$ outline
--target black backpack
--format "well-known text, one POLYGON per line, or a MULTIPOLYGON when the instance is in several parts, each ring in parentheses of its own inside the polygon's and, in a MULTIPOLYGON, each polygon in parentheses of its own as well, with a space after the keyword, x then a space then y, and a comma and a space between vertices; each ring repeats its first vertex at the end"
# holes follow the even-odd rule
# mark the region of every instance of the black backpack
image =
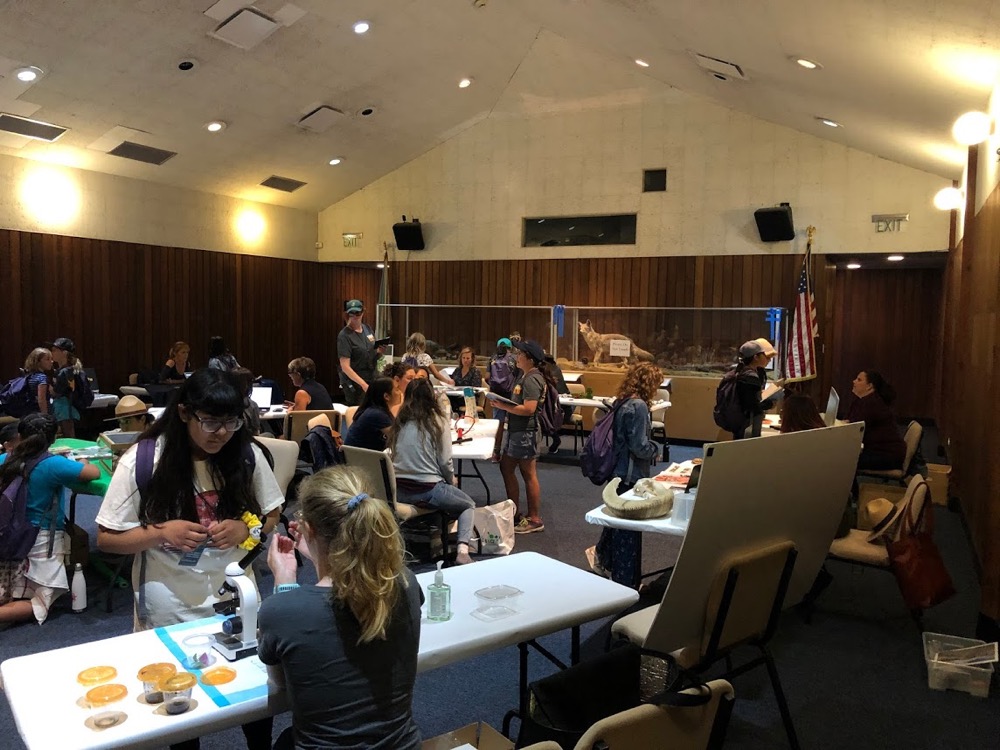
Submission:
POLYGON ((75 374, 75 386, 72 393, 71 398, 73 406, 80 410, 89 408, 93 404, 94 398, 94 393, 91 385, 90 380, 85 372, 81 371, 75 374))
POLYGON ((546 381, 545 393, 542 401, 536 410, 535 416, 541 428, 543 435, 552 437, 559 434, 563 424, 564 415, 559 401, 557 389, 550 383, 546 381))
POLYGON ((29 375, 25 374, 14 378, 7 382, 0 390, 0 409, 9 416, 19 418, 37 410, 37 394, 32 393, 29 382, 29 375))
POLYGON ((715 423, 721 428, 730 432, 737 432, 746 425, 746 417, 739 402, 737 390, 737 380, 742 368, 737 367, 726 372, 717 388, 716 399, 713 415, 715 423))

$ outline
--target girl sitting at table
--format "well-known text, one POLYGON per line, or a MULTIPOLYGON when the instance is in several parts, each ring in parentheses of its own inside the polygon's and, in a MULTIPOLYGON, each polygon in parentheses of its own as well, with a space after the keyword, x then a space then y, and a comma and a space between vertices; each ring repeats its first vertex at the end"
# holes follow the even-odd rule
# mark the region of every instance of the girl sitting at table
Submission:
MULTIPOLYGON (((649 362, 639 362, 629 368, 618 390, 616 402, 622 404, 606 418, 614 418, 613 448, 616 462, 613 476, 620 477, 619 494, 631 489, 638 480, 650 476, 652 462, 658 453, 658 445, 651 440, 651 419, 649 407, 664 377, 657 366, 649 362)), ((597 546, 586 549, 585 554, 593 571, 624 585, 638 586, 641 574, 639 547, 642 532, 620 529, 604 528, 597 546)))
POLYGON ((274 683, 287 687, 294 724, 277 739, 274 750, 289 750, 294 747, 349 747, 391 750, 419 750, 422 739, 411 712, 420 634, 422 592, 412 572, 404 564, 404 547, 397 522, 385 499, 374 498, 364 476, 350 467, 334 467, 308 478, 299 485, 297 519, 290 524, 290 537, 273 535, 268 549, 268 563, 274 575, 275 594, 264 601, 259 612, 259 656, 274 683), (297 584, 296 549, 314 563, 319 580, 313 585, 297 584))
POLYGON ((190 350, 190 345, 183 341, 177 341, 171 347, 166 361, 159 374, 159 382, 167 384, 178 384, 183 382, 185 378, 185 373, 189 373, 193 370, 189 360, 190 350))
POLYGON ((385 450, 387 437, 395 420, 390 407, 394 394, 394 385, 392 379, 385 377, 378 377, 369 387, 344 439, 344 445, 380 451, 385 450))
POLYGON ((438 369, 430 356, 426 351, 426 338, 421 332, 414 332, 408 338, 406 344, 406 351, 403 358, 403 362, 419 368, 425 368, 439 381, 448 385, 454 385, 453 380, 438 369))
POLYGON ((63 529, 64 519, 61 502, 63 488, 68 484, 98 479, 100 472, 97 466, 71 460, 63 456, 49 454, 48 449, 55 440, 57 425, 53 415, 35 413, 22 418, 17 425, 18 441, 8 453, 0 454, 0 489, 5 489, 17 477, 28 473, 26 519, 39 532, 25 559, 0 561, 0 629, 14 622, 34 619, 40 624, 44 623, 53 602, 69 590, 66 569, 70 545, 63 529))
POLYGON ((406 399, 397 419, 390 432, 389 443, 392 452, 397 484, 397 502, 433 507, 458 520, 456 562, 461 565, 473 562, 469 554, 469 543, 472 533, 475 502, 458 487, 453 467, 451 438, 449 421, 427 380, 415 379, 407 388, 406 399))
POLYGON ((784 397, 781 410, 781 418, 780 433, 788 433, 827 427, 811 396, 801 393, 789 393, 784 397))
POLYGON ((390 411, 393 417, 396 417, 404 401, 406 388, 411 380, 416 376, 416 370, 413 365, 405 364, 401 362, 397 362, 386 365, 382 372, 382 375, 391 379, 393 383, 393 396, 390 406, 390 411))
POLYGON ((472 347, 466 346, 461 349, 459 356, 459 363, 452 374, 452 379, 456 387, 481 387, 483 382, 481 372, 475 365, 475 353, 472 347))
MULTIPOLYGON (((276 523, 283 499, 267 457, 246 426, 243 418, 245 398, 231 374, 207 368, 195 371, 182 385, 162 416, 120 460, 97 516, 99 549, 116 554, 135 554, 131 578, 136 600, 135 631, 214 616, 227 564, 240 561, 276 523), (151 446, 151 466, 136 466, 151 446), (140 488, 139 477, 151 470, 146 487, 140 488)), ((243 726, 250 749, 270 747, 270 719, 243 726)), ((197 739, 177 747, 197 748, 197 739)))
POLYGON ((333 401, 326 387, 315 380, 316 370, 314 361, 307 357, 297 357, 288 363, 287 371, 294 389, 293 401, 284 403, 289 411, 316 410, 333 410, 333 401))

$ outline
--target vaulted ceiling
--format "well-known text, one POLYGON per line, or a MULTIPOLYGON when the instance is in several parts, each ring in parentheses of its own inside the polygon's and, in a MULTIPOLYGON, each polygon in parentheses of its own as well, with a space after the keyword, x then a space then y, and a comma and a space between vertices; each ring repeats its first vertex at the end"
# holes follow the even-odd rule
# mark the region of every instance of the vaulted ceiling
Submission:
POLYGON ((381 0, 259 0, 241 27, 273 32, 247 50, 210 35, 248 5, 244 0, 87 0, 0 0, 0 111, 69 128, 53 144, 0 132, 0 153, 309 210, 325 208, 486 117, 526 116, 629 104, 660 96, 672 88, 945 177, 959 177, 966 152, 950 138, 951 123, 963 111, 985 108, 1000 65, 1000 3, 993 0, 797 0, 381 0), (124 139, 178 153, 158 167, 105 153, 124 139), (296 123, 319 106, 335 108, 323 133, 305 130, 296 123), (273 174, 307 183, 292 194, 258 186, 273 174), (723 81, 699 65, 694 53, 730 63, 723 81), (31 65, 43 73, 33 84, 20 81, 15 73, 31 65), (798 55, 822 64, 809 71, 793 62, 798 55), (228 127, 212 135, 204 127, 215 119, 228 127), (371 25, 366 34, 354 34, 353 25, 362 19, 371 25), (843 126, 831 129, 816 118, 832 119, 843 126), (464 76, 473 80, 466 89, 457 85, 464 76))

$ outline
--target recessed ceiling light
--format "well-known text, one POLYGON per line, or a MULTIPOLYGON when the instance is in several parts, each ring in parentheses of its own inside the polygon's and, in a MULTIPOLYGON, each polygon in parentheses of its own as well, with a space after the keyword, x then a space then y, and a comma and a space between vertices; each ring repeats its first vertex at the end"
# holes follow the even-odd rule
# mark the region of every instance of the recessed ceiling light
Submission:
POLYGON ((641 67, 646 68, 650 67, 650 65, 647 61, 640 59, 635 59, 636 66, 637 65, 641 67))
POLYGON ((226 122, 220 121, 211 121, 204 126, 208 131, 212 133, 216 133, 224 130, 227 126, 226 122))
POLYGON ((896 255, 889 255, 887 258, 888 261, 893 262, 898 262, 904 260, 904 255, 894 254, 896 255))
POLYGON ((474 79, 468 78, 462 78, 458 84, 459 88, 468 88, 472 83, 474 79))
POLYGON ((27 66, 16 69, 15 74, 18 80, 25 83, 30 83, 34 82, 43 75, 43 71, 39 68, 34 66, 27 66))
POLYGON ((861 264, 856 262, 852 262, 854 263, 848 263, 845 268, 852 270, 856 270, 861 268, 861 264))
POLYGON ((363 34, 370 30, 370 26, 369 22, 365 21, 360 21, 353 24, 353 29, 354 33, 359 34, 363 34))
POLYGON ((816 120, 825 125, 829 127, 836 128, 842 127, 842 125, 838 122, 828 118, 820 116, 816 116, 816 120))
POLYGON ((334 166, 338 165, 342 163, 342 158, 340 157, 336 157, 329 160, 329 165, 334 166))
POLYGON ((794 62, 798 65, 806 69, 811 70, 821 69, 822 65, 815 61, 802 57, 793 57, 794 62))

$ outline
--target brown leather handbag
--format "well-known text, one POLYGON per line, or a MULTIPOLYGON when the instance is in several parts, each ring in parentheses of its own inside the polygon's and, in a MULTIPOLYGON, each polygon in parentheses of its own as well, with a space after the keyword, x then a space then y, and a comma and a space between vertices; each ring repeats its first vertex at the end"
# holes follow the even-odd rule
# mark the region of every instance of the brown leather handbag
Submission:
POLYGON ((900 538, 886 543, 889 560, 907 608, 913 611, 925 610, 948 599, 955 594, 953 583, 933 538, 933 511, 928 493, 915 523, 912 519, 908 508, 904 510, 900 538), (925 513, 926 523, 922 522, 925 513))

